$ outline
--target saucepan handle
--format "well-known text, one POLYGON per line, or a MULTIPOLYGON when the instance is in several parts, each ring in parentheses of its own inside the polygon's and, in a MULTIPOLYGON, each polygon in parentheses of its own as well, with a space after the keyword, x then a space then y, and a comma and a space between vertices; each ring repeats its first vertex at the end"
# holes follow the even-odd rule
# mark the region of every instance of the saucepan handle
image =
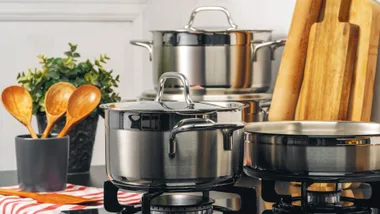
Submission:
POLYGON ((132 40, 131 39, 130 44, 137 46, 143 47, 147 49, 149 52, 149 57, 150 61, 152 61, 153 49, 152 49, 153 47, 152 46, 153 42, 152 41, 142 40, 132 40))
POLYGON ((196 14, 202 11, 220 11, 224 13, 225 13, 226 16, 230 26, 231 27, 226 30, 230 30, 237 29, 237 25, 233 22, 230 14, 228 10, 223 7, 215 6, 202 6, 204 7, 199 7, 194 9, 190 17, 190 19, 187 25, 184 26, 185 29, 189 29, 195 31, 200 31, 192 26, 193 25, 196 14))
POLYGON ((254 42, 251 44, 252 48, 252 62, 256 62, 257 60, 257 54, 258 50, 262 49, 263 48, 270 48, 271 52, 271 59, 274 60, 275 51, 280 47, 285 45, 286 41, 285 39, 281 40, 278 40, 266 42, 262 42, 260 43, 254 42))
POLYGON ((198 118, 191 118, 189 119, 184 119, 179 122, 173 129, 170 134, 169 149, 169 156, 174 158, 176 151, 176 135, 183 132, 195 131, 216 130, 221 130, 223 134, 223 144, 225 150, 232 150, 233 135, 233 131, 244 128, 244 124, 239 122, 235 123, 216 123, 210 119, 198 118))

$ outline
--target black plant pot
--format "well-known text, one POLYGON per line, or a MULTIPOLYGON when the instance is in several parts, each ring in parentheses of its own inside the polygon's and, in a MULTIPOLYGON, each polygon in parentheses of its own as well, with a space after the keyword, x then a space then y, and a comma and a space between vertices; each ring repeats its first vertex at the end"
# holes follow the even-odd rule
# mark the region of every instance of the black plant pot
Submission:
MULTIPOLYGON (((68 134, 70 137, 70 151, 69 158, 68 173, 72 174, 83 173, 88 173, 90 169, 93 151, 93 148, 96 134, 98 121, 99 117, 97 114, 92 114, 87 117, 71 128, 68 134)), ((36 118, 37 116, 38 130, 41 135, 45 129, 47 122, 45 114, 37 114, 36 118)), ((57 134, 61 131, 65 124, 66 120, 65 116, 61 117, 52 128, 51 134, 57 134)))

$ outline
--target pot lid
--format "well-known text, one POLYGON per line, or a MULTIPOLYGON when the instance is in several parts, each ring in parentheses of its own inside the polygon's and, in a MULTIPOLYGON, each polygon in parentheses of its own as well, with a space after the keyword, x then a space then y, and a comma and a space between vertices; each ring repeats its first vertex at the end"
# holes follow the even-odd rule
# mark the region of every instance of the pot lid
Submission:
POLYGON ((164 102, 148 101, 136 101, 134 102, 128 102, 112 103, 101 105, 102 108, 106 108, 111 110, 120 111, 125 111, 147 113, 160 113, 171 112, 187 114, 204 113, 219 111, 227 111, 240 109, 244 107, 245 105, 241 103, 235 102, 214 102, 210 103, 204 102, 193 102, 192 108, 188 103, 184 102, 168 101, 164 102))
POLYGON ((272 32, 272 30, 250 30, 244 29, 238 30, 237 28, 238 26, 234 23, 232 19, 229 11, 223 7, 215 6, 203 6, 195 8, 190 16, 189 22, 185 25, 183 29, 173 30, 155 30, 152 32, 159 32, 161 37, 159 43, 161 45, 243 45, 250 44, 253 38, 252 31, 257 32, 272 32), (229 27, 221 28, 216 28, 216 27, 204 29, 195 28, 193 25, 196 14, 204 11, 217 11, 222 12, 226 15, 229 27))
MULTIPOLYGON (((224 102, 229 101, 233 101, 237 102, 242 101, 257 101, 272 100, 272 93, 252 93, 252 88, 242 89, 216 88, 190 88, 190 92, 192 100, 199 101, 222 101, 224 102)), ((165 89, 165 93, 162 96, 162 100, 167 101, 184 101, 183 90, 181 89, 175 89, 169 88, 171 89, 165 89)), ((154 100, 156 96, 157 92, 153 89, 151 90, 145 91, 141 94, 139 98, 143 100, 154 100)))
POLYGON ((186 114, 205 113, 219 111, 228 111, 242 109, 247 105, 237 102, 193 102, 189 95, 189 85, 187 79, 183 74, 176 72, 167 72, 160 76, 159 83, 160 83, 158 91, 154 101, 136 101, 130 102, 110 103, 101 105, 100 107, 106 109, 118 111, 128 111, 146 113, 156 113, 172 112, 186 114), (164 87, 165 81, 169 78, 175 78, 181 80, 184 86, 183 94, 184 98, 184 101, 162 101, 162 96, 164 91, 164 87))

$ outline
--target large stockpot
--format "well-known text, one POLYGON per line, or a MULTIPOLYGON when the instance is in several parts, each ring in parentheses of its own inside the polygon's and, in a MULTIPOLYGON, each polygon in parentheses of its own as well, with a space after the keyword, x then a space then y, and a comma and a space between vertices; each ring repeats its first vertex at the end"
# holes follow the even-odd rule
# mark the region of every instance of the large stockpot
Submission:
MULTIPOLYGON (((219 89, 207 89, 191 88, 190 92, 194 101, 218 102, 238 102, 246 104, 248 106, 242 110, 242 117, 243 121, 247 123, 254 122, 260 122, 267 121, 270 105, 272 94, 268 93, 239 93, 233 90, 219 89)), ((183 89, 165 89, 165 92, 162 96, 162 100, 169 101, 184 101, 183 93, 183 89)), ((140 100, 154 100, 156 96, 157 92, 154 90, 150 90, 142 93, 138 98, 140 100)))
POLYGON ((380 124, 376 123, 354 122, 314 121, 282 121, 280 122, 268 122, 252 123, 245 126, 245 154, 244 158, 245 172, 250 175, 259 175, 259 177, 272 173, 279 176, 300 179, 304 176, 311 177, 317 177, 323 181, 329 178, 339 179, 344 178, 344 181, 354 181, 354 178, 379 177, 380 163, 380 124))
POLYGON ((240 103, 230 102, 193 102, 189 95, 189 86, 186 78, 179 73, 170 72, 162 75, 160 79, 160 86, 155 101, 144 101, 113 103, 102 105, 105 110, 106 156, 106 169, 109 179, 118 186, 145 190, 155 188, 178 190, 189 188, 208 188, 219 185, 230 184, 236 181, 242 171, 243 149, 243 125, 240 111, 246 106, 240 103), (161 99, 165 82, 169 78, 177 78, 183 81, 185 102, 172 101, 167 103, 161 99))
MULTIPOLYGON (((192 85, 198 85, 207 88, 250 88, 255 92, 265 92, 270 88, 271 80, 271 63, 274 57, 274 51, 279 47, 284 45, 285 40, 272 41, 272 30, 237 30, 237 26, 232 20, 229 12, 224 7, 198 7, 192 13, 189 22, 183 29, 177 30, 160 30, 152 31, 153 41, 130 41, 131 44, 148 48, 153 68, 153 77, 154 89, 158 88, 157 81, 162 74, 166 72, 175 71, 186 75, 192 85), (193 26, 194 19, 197 13, 203 11, 219 11, 224 12, 227 16, 231 28, 220 30, 205 30, 195 29, 193 26)), ((180 86, 181 82, 173 80, 168 82, 166 88, 175 88, 180 86)))

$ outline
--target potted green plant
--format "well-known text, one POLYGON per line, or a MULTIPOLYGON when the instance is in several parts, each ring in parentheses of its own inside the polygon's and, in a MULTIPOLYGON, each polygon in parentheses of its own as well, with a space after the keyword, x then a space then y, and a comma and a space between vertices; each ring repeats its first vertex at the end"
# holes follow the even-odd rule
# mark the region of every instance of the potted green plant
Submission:
MULTIPOLYGON (((88 59, 80 61, 80 55, 77 51, 77 45, 69 43, 70 49, 64 53, 65 57, 49 57, 42 55, 38 56, 41 65, 40 69, 35 68, 18 74, 17 79, 18 83, 27 89, 31 95, 33 100, 33 114, 37 119, 39 133, 43 132, 46 126, 46 119, 44 101, 46 92, 50 86, 57 82, 63 81, 72 83, 76 87, 86 84, 91 84, 99 88, 102 95, 100 104, 120 101, 120 96, 113 90, 118 87, 119 75, 114 76, 112 70, 106 70, 104 66, 110 58, 106 55, 101 54, 99 58, 92 61, 88 59)), ((88 116, 69 131, 70 141, 70 148, 69 165, 68 169, 69 173, 87 173, 90 168, 99 115, 104 117, 104 112, 98 107, 88 116)), ((63 116, 55 125, 52 130, 52 133, 59 133, 65 124, 65 117, 63 116)))

